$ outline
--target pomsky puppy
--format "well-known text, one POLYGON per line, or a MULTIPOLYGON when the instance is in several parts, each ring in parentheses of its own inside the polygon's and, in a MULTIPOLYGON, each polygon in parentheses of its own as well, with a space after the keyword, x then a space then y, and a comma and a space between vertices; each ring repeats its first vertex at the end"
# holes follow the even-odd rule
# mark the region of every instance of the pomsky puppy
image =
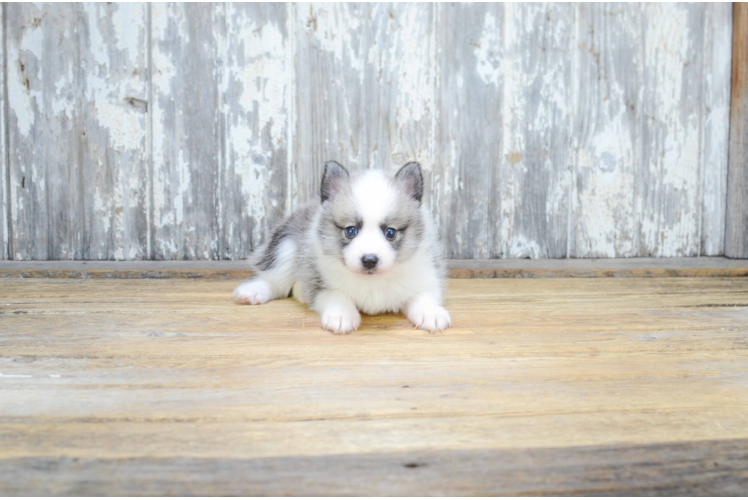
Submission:
POLYGON ((277 298, 292 296, 320 314, 323 328, 342 335, 361 326, 361 312, 373 315, 388 312, 403 312, 415 327, 432 332, 441 331, 451 326, 450 314, 442 305, 447 270, 439 236, 431 215, 422 204, 423 180, 420 164, 413 162, 404 165, 393 178, 378 170, 370 170, 352 179, 343 166, 333 161, 326 163, 321 185, 321 201, 299 207, 275 229, 271 238, 254 253, 250 261, 256 276, 233 291, 234 300, 246 304, 262 304, 277 298))

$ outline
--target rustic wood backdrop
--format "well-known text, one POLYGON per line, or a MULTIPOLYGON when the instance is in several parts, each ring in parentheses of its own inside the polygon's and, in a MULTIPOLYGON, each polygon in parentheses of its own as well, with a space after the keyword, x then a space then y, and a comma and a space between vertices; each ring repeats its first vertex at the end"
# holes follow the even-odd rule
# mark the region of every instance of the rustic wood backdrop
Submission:
POLYGON ((695 256, 724 254, 731 72, 732 10, 731 4, 211 4, 101 4, 7 4, 3 5, 2 172, 2 257, 16 259, 242 259, 263 240, 276 222, 298 204, 316 196, 323 161, 334 158, 354 170, 369 167, 391 168, 418 159, 426 172, 427 202, 439 220, 452 258, 695 256))

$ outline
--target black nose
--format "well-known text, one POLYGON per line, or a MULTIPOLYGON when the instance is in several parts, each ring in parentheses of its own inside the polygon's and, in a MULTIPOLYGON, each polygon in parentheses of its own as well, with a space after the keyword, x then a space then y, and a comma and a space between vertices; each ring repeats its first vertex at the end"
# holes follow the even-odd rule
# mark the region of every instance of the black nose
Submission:
POLYGON ((362 264, 366 269, 372 269, 377 265, 378 261, 378 257, 376 255, 370 254, 366 254, 368 255, 365 255, 361 258, 362 264))

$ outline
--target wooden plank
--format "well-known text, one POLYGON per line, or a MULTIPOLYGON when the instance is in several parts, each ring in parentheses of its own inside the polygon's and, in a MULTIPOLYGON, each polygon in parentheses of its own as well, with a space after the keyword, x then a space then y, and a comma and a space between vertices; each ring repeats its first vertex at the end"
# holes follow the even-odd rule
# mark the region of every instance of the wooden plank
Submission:
POLYGON ((153 223, 154 238, 152 251, 154 259, 216 259, 220 257, 218 230, 219 213, 217 199, 219 180, 219 158, 220 144, 218 70, 214 20, 215 10, 220 7, 206 4, 172 4, 151 5, 152 39, 151 54, 153 125, 153 188, 154 192, 153 223))
MULTIPOLYGON (((748 275, 748 261, 729 259, 721 257, 697 258, 658 258, 542 260, 512 259, 488 260, 452 260, 448 262, 450 276, 454 278, 554 278, 558 277, 577 278, 610 277, 739 277, 748 275)), ((229 279, 244 280, 252 274, 246 262, 240 261, 141 261, 119 262, 84 261, 18 261, 0 263, 0 276, 10 278, 84 278, 146 279, 153 278, 229 279)))
POLYGON ((528 496, 592 495, 601 496, 740 496, 748 486, 746 478, 748 459, 746 453, 747 439, 651 445, 493 450, 479 450, 398 452, 362 455, 331 455, 319 457, 276 457, 257 459, 183 458, 107 459, 83 459, 32 457, 0 461, 0 490, 8 495, 71 496, 99 495, 132 496, 186 495, 209 496, 283 496, 298 495, 321 496, 485 496, 489 495, 528 496))
POLYGON ((503 244, 492 240, 494 230, 501 224, 499 216, 505 197, 500 195, 498 163, 502 153, 502 107, 504 80, 502 70, 506 70, 507 61, 504 56, 504 6, 496 4, 438 4, 436 8, 437 81, 436 162, 433 180, 433 202, 439 217, 447 255, 451 258, 482 258, 503 256, 498 249, 503 244))
MULTIPOLYGON (((320 177, 325 160, 335 159, 353 171, 369 168, 381 168, 388 171, 409 161, 421 161, 428 185, 434 162, 432 121, 434 112, 432 52, 434 48, 432 19, 434 6, 426 4, 358 4, 306 4, 295 7, 297 125, 297 142, 293 171, 295 191, 292 195, 292 205, 318 198, 320 177)), ((427 187, 426 202, 431 198, 427 187)))
POLYGON ((431 178, 436 167, 434 155, 435 85, 436 69, 434 65, 435 38, 434 17, 435 5, 426 3, 377 3, 367 5, 368 10, 363 28, 364 73, 362 91, 362 131, 367 150, 361 165, 393 172, 410 161, 418 161, 422 166, 425 188, 423 201, 436 211, 440 208, 431 199, 431 178))
POLYGON ((81 171, 85 188, 80 192, 82 209, 80 258, 94 260, 101 259, 130 260, 147 258, 148 215, 147 184, 148 154, 146 141, 148 104, 147 29, 147 6, 143 4, 81 4, 80 9, 79 41, 81 105, 80 109, 81 171))
POLYGON ((702 155, 701 160, 702 176, 700 186, 702 196, 701 247, 701 255, 723 255, 725 251, 726 206, 730 120, 730 88, 732 33, 732 5, 728 3, 709 3, 705 8, 703 51, 703 75, 702 132, 702 155))
POLYGON ((726 167, 727 113, 728 105, 726 80, 729 34, 724 28, 730 17, 729 6, 722 4, 685 8, 673 5, 649 6, 609 4, 605 6, 578 6, 578 73, 585 83, 576 87, 580 89, 576 124, 578 140, 573 201, 575 205, 571 256, 581 257, 717 255, 722 253, 726 167), (699 75, 711 75, 696 84, 699 75))
POLYGON ((10 183, 10 173, 8 167, 7 118, 7 105, 8 99, 6 89, 6 70, 7 66, 6 53, 7 40, 5 35, 6 31, 6 8, 4 4, 2 7, 2 22, 0 26, 0 48, 2 64, 2 78, 0 78, 0 196, 0 260, 7 260, 11 254, 9 245, 11 238, 8 232, 12 230, 10 223, 9 185, 10 183))
POLYGON ((7 21, 8 95, 8 124, 10 171, 10 198, 14 259, 80 259, 84 256, 83 237, 84 206, 80 203, 85 187, 81 165, 82 138, 79 132, 82 118, 80 112, 80 54, 78 40, 78 7, 72 4, 47 4, 40 6, 32 4, 8 4, 6 8, 7 21))
POLYGON ((146 13, 144 5, 118 5, 8 7, 9 111, 11 222, 14 235, 15 259, 123 259, 143 258, 146 254, 146 147, 146 13))
POLYGON ((569 256, 574 258, 633 257, 638 255, 637 235, 638 225, 635 202, 639 141, 638 121, 640 104, 641 79, 638 48, 641 38, 639 4, 574 4, 576 32, 573 59, 575 84, 574 99, 572 195, 570 202, 572 216, 569 246, 569 256))
POLYGON ((647 280, 450 280, 446 299, 455 327, 437 336, 416 331, 399 315, 368 316, 356 334, 335 337, 319 329, 316 314, 289 298, 257 307, 234 305, 229 296, 234 284, 224 281, 147 280, 0 280, 0 409, 0 491, 6 494, 92 494, 137 492, 152 494, 355 494, 361 491, 380 494, 556 494, 656 492, 729 494, 745 488, 748 384, 747 352, 748 280, 694 278, 647 280))
POLYGON ((220 215, 219 223, 220 259, 244 259, 266 237, 285 214, 289 180, 288 175, 289 148, 293 147, 293 139, 289 134, 295 124, 289 105, 293 98, 294 79, 288 29, 288 11, 292 6, 281 4, 227 4, 216 9, 216 37, 221 78, 220 85, 221 102, 220 114, 223 133, 220 139, 221 155, 221 169, 218 180, 220 215))
POLYGON ((333 158, 354 171, 365 168, 368 150, 361 130, 370 118, 362 116, 364 68, 365 60, 368 55, 364 50, 369 21, 367 14, 371 8, 366 4, 314 4, 296 5, 294 25, 296 41, 296 59, 297 143, 293 175, 296 183, 292 206, 318 198, 320 181, 324 163, 333 158))
POLYGON ((502 109, 502 147, 498 183, 494 189, 501 201, 499 215, 492 217, 492 225, 500 228, 493 236, 490 257, 521 258, 560 258, 568 255, 569 195, 570 179, 568 167, 572 159, 569 153, 571 103, 571 46, 573 39, 573 11, 570 4, 505 4, 504 58, 501 67, 504 75, 502 109))
POLYGON ((748 258, 748 6, 744 3, 733 3, 732 63, 732 77, 730 117, 729 170, 727 185, 727 198, 725 252, 726 256, 736 258, 748 258))
POLYGON ((700 228, 702 200, 699 185, 701 178, 701 137, 703 87, 700 81, 704 68, 703 46, 705 6, 701 4, 650 4, 643 6, 642 57, 643 85, 641 99, 641 145, 639 170, 637 174, 637 213, 640 220, 639 256, 698 256, 701 250, 700 228))

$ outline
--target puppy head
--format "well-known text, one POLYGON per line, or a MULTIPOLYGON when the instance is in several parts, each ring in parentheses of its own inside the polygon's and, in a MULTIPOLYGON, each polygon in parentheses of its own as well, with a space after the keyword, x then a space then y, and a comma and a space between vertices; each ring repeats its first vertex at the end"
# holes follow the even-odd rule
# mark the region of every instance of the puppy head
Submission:
POLYGON ((424 231, 424 223, 420 209, 423 190, 423 179, 419 163, 414 162, 404 165, 394 177, 386 176, 382 171, 370 170, 353 180, 345 168, 335 162, 328 162, 325 166, 321 187, 322 213, 318 233, 324 254, 337 256, 350 271, 363 276, 377 276, 388 272, 395 264, 406 261, 412 257, 422 240, 424 231))

